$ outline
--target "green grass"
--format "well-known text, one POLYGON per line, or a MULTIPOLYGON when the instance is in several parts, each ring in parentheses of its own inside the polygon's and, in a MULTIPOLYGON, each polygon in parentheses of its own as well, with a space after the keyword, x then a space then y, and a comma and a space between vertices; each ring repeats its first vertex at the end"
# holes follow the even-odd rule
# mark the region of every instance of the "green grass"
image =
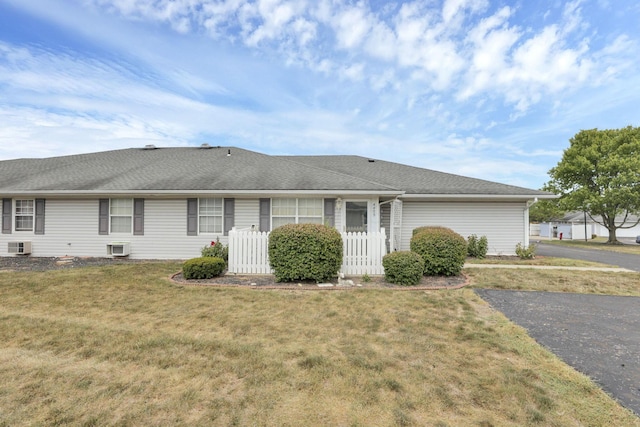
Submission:
POLYGON ((481 259, 473 258, 467 258, 464 265, 483 264, 493 264, 498 265, 502 264, 511 265, 551 266, 576 267, 616 267, 608 264, 579 260, 565 258, 545 257, 536 256, 534 259, 521 259, 517 257, 506 257, 507 259, 496 257, 489 257, 481 259))
POLYGON ((110 425, 212 425, 305 426, 310 425, 379 426, 491 426, 640 425, 639 419, 613 401, 593 383, 534 342, 525 331, 491 309, 469 289, 433 292, 405 292, 369 289, 345 291, 262 291, 240 288, 181 287, 166 278, 181 267, 175 263, 82 268, 42 273, 3 273, 0 278, 0 426, 110 425))

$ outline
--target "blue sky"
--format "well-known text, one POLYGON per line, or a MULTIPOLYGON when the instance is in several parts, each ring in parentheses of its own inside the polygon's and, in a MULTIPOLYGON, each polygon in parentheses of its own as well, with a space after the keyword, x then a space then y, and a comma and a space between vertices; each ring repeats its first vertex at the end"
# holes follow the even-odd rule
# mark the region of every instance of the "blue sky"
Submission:
POLYGON ((572 136, 582 129, 640 126, 640 4, 637 0, 515 1, 463 0, 388 1, 296 0, 0 0, 0 159, 53 156, 143 146, 232 145, 269 154, 355 154, 537 189, 548 180, 547 171, 558 163, 572 136))

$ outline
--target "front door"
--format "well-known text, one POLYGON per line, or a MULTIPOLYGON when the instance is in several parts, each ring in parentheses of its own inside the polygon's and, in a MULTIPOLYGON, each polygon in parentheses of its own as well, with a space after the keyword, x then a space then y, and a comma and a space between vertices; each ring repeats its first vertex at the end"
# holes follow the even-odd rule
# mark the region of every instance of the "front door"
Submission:
POLYGON ((368 201, 345 201, 345 223, 347 232, 368 232, 368 201))

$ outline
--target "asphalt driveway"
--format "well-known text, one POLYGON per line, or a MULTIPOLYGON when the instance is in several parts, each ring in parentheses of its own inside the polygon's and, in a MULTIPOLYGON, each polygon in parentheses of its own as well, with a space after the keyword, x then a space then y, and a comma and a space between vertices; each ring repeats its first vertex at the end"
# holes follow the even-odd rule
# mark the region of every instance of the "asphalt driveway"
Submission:
POLYGON ((531 337, 577 370, 587 375, 624 406, 640 415, 640 297, 628 297, 542 292, 534 292, 476 289, 475 292, 497 310, 501 312, 512 321, 526 329, 531 337))

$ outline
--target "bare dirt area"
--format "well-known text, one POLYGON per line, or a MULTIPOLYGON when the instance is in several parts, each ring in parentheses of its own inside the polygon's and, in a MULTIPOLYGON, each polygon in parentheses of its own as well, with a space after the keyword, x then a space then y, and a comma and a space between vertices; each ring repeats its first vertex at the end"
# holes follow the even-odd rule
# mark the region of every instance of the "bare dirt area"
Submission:
POLYGON ((20 256, 6 256, 0 258, 0 272, 15 271, 45 271, 84 267, 93 266, 118 265, 132 263, 153 262, 148 260, 133 260, 125 258, 78 257, 65 256, 61 257, 42 257, 20 256))

